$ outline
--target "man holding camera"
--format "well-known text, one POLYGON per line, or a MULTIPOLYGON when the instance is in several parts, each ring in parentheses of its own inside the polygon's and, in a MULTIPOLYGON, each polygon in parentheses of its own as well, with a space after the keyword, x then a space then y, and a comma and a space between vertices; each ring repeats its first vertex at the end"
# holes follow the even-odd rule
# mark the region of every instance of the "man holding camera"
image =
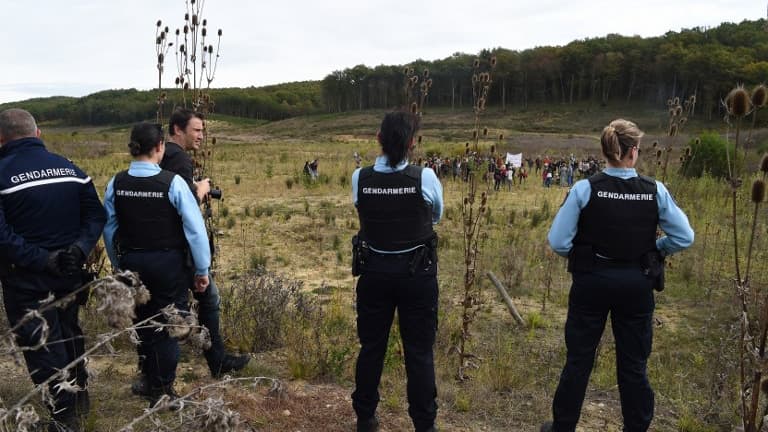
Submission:
MULTIPOLYGON (((160 168, 176 173, 186 181, 199 203, 211 198, 212 192, 209 177, 196 181, 193 179, 194 165, 188 151, 199 150, 204 136, 203 114, 185 108, 178 108, 170 116, 168 133, 170 134, 165 146, 165 153, 160 165, 160 168)), ((248 355, 239 356, 226 353, 219 328, 220 318, 220 295, 212 277, 208 277, 210 282, 208 289, 201 293, 193 292, 193 296, 198 302, 198 317, 200 324, 206 327, 210 333, 212 345, 204 354, 213 377, 218 377, 229 372, 241 370, 245 367, 250 359, 248 355)), ((146 381, 146 377, 142 375, 131 387, 134 394, 141 395, 150 389, 146 381)))

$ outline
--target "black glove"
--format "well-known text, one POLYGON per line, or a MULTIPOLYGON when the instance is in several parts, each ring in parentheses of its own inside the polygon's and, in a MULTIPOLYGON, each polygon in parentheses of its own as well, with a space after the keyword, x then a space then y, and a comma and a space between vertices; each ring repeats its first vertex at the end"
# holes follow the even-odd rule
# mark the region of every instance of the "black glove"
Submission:
POLYGON ((63 274, 61 267, 61 257, 64 252, 63 249, 53 251, 49 252, 45 266, 44 270, 50 274, 57 276, 62 276, 63 274))
POLYGON ((75 245, 70 245, 67 249, 61 252, 59 260, 59 268, 64 275, 71 276, 80 272, 85 261, 85 255, 79 247, 75 245))

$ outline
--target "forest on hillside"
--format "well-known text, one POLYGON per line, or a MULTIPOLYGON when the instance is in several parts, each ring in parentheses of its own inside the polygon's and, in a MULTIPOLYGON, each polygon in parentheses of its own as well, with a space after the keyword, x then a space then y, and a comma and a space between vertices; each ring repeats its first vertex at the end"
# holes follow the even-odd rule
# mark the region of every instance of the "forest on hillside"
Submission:
MULTIPOLYGON (((212 89, 210 93, 216 104, 215 112, 226 115, 272 121, 300 115, 371 109, 388 109, 404 104, 404 66, 412 67, 418 72, 428 69, 433 82, 428 98, 428 106, 461 109, 472 105, 472 66, 475 58, 497 58, 488 104, 504 111, 511 109, 527 109, 530 104, 563 104, 586 103, 603 106, 615 103, 645 104, 662 106, 669 97, 697 95, 695 111, 711 118, 719 117, 722 109, 721 101, 734 84, 754 85, 765 81, 768 74, 768 32, 765 19, 738 23, 725 23, 713 28, 696 27, 649 38, 611 34, 604 37, 574 41, 564 46, 544 46, 520 51, 501 48, 485 49, 476 54, 456 53, 448 58, 431 61, 417 60, 407 65, 357 66, 332 72, 321 81, 310 81, 261 87, 212 89)), ((98 125, 127 123, 155 117, 158 90, 143 91, 130 89, 101 91, 81 98, 58 97, 34 99, 12 105, 22 105, 42 121, 57 121, 74 125, 98 125)), ((167 108, 181 103, 181 91, 164 88, 168 95, 167 108)))

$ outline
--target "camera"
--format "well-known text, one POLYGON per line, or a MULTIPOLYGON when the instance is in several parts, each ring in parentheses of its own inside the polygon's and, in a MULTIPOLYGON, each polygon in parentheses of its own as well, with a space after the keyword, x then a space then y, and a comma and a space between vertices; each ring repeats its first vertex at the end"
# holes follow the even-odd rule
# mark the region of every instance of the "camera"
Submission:
POLYGON ((215 199, 218 200, 222 199, 222 190, 218 187, 212 187, 208 195, 211 199, 215 199))

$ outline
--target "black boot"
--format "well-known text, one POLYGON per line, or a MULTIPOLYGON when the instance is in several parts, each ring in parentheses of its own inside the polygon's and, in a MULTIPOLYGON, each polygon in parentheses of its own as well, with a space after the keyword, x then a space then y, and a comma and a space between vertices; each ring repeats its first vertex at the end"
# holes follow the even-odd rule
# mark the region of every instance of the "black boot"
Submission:
POLYGON ((378 431, 380 423, 379 422, 378 417, 374 416, 368 419, 358 419, 357 422, 357 429, 356 427, 357 432, 374 432, 378 431))
POLYGON ((177 401, 180 397, 175 391, 172 384, 159 387, 154 387, 149 390, 149 394, 145 397, 149 402, 149 409, 154 408, 157 403, 167 396, 167 406, 170 411, 177 411, 180 407, 177 401))
POLYGON ((250 360, 250 355, 239 355, 225 354, 221 361, 217 364, 209 364, 211 374, 214 378, 218 378, 230 372, 234 372, 242 370, 247 365, 250 360))

